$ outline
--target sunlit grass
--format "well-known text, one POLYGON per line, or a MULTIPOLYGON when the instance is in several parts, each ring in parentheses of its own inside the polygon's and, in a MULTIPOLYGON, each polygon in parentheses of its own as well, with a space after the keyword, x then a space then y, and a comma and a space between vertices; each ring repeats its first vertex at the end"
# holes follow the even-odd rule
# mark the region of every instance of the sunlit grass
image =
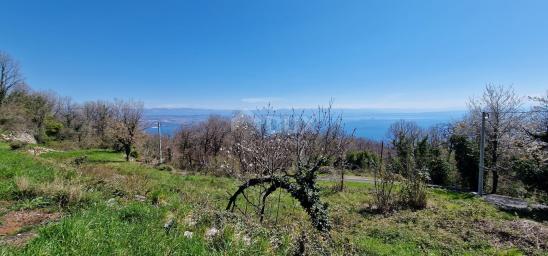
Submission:
MULTIPOLYGON (((43 255, 71 254, 76 255, 140 255, 144 254, 223 255, 285 255, 291 253, 303 231, 312 232, 307 216, 296 201, 283 191, 276 191, 269 198, 263 223, 259 223, 256 209, 241 196, 237 203, 238 207, 234 214, 225 211, 227 200, 241 182, 231 178, 181 174, 162 171, 133 162, 125 162, 122 153, 102 150, 84 150, 64 152, 53 152, 34 157, 26 153, 10 151, 6 145, 0 143, 0 199, 12 202, 13 209, 46 208, 64 213, 65 218, 38 229, 39 236, 23 248, 0 246, 0 254, 43 255), (82 189, 75 202, 66 206, 59 206, 56 196, 76 187, 82 189), (219 228, 219 235, 212 239, 206 239, 205 234, 209 228, 219 228), (73 159, 87 155, 87 161, 78 166, 73 163, 73 159), (177 224, 167 232, 163 226, 171 219, 177 224), (185 231, 193 232, 193 238, 184 237, 185 231), (25 185, 30 194, 22 191, 25 185), (244 237, 250 238, 251 242, 245 242, 244 237)), ((336 182, 320 181, 322 199, 329 204, 332 226, 330 251, 335 254, 412 255, 422 254, 445 255, 520 253, 511 247, 495 248, 487 241, 485 233, 477 228, 479 221, 500 222, 517 218, 499 211, 477 198, 467 194, 435 189, 429 190, 428 208, 418 211, 405 210, 386 215, 371 214, 364 210, 372 203, 372 183, 345 182, 345 189, 340 192, 332 190, 336 182)), ((257 187, 246 195, 256 205, 260 191, 257 187)))

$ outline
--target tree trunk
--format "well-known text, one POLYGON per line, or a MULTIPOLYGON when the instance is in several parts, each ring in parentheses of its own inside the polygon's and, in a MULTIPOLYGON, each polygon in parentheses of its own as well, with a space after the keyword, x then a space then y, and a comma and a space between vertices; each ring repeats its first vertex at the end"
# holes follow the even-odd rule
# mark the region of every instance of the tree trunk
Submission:
POLYGON ((496 194, 497 192, 499 175, 498 170, 498 163, 497 165, 498 157, 498 151, 497 153, 498 147, 498 131, 496 128, 494 131, 493 147, 492 152, 492 163, 491 167, 493 175, 492 180, 492 189, 491 194, 496 194))
POLYGON ((236 205, 236 201, 239 195, 243 193, 247 188, 261 184, 268 183, 272 184, 263 196, 263 209, 261 209, 261 220, 263 219, 264 209, 264 205, 266 202, 266 197, 279 188, 286 190, 291 196, 300 202, 300 204, 308 214, 314 227, 321 232, 327 232, 330 230, 330 226, 327 211, 327 205, 321 202, 318 189, 312 184, 304 183, 292 183, 287 180, 283 179, 268 177, 258 178, 250 179, 239 187, 237 191, 229 198, 229 202, 226 208, 228 210, 233 211, 236 205))
POLYGON ((129 157, 131 152, 131 146, 129 145, 125 145, 124 148, 125 153, 126 157, 126 161, 130 162, 129 161, 129 157))
POLYGON ((341 176, 340 187, 340 191, 343 191, 344 189, 344 177, 345 173, 344 169, 341 168, 341 176))

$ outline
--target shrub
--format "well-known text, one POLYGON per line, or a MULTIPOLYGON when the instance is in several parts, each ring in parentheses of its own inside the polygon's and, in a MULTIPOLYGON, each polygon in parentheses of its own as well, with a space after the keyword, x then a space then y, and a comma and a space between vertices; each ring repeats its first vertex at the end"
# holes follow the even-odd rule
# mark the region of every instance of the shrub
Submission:
POLYGON ((173 169, 171 166, 164 164, 160 164, 155 167, 155 168, 161 171, 166 171, 170 172, 174 170, 173 169))
POLYGON ((375 172, 374 183, 374 201, 378 211, 385 213, 390 211, 394 209, 395 203, 394 196, 396 192, 395 189, 395 183, 398 177, 399 176, 392 172, 381 167, 379 172, 375 172))
POLYGON ((455 153, 455 157, 457 169, 460 175, 461 180, 463 186, 474 191, 477 187, 477 178, 479 158, 478 146, 473 142, 463 136, 457 135, 453 135, 450 139, 451 144, 453 149, 455 153))
POLYGON ((54 138, 58 138, 60 137, 60 133, 63 128, 63 124, 55 119, 54 117, 48 116, 45 120, 45 135, 48 137, 54 138))
POLYGON ((353 151, 355 152, 351 152, 347 153, 346 158, 346 162, 350 167, 352 169, 369 169, 376 168, 378 164, 379 160, 379 156, 376 153, 368 151, 353 151))
POLYGON ((420 169, 418 168, 414 159, 414 154, 409 154, 404 160, 404 165, 395 165, 398 167, 403 167, 407 169, 400 170, 400 173, 404 173, 406 174, 401 184, 401 189, 399 192, 399 203, 401 208, 422 209, 426 207, 427 203, 426 183, 427 183, 429 176, 426 168, 420 169))
POLYGON ((69 182, 60 178, 55 178, 52 182, 44 183, 39 185, 36 189, 39 193, 46 196, 51 199, 57 203, 59 207, 65 208, 85 201, 88 199, 86 194, 85 194, 83 185, 69 182))
POLYGON ((512 169, 516 175, 524 184, 530 188, 535 189, 541 190, 548 193, 548 165, 535 161, 531 159, 517 159, 512 162, 512 169))
POLYGON ((439 185, 447 185, 449 180, 449 173, 451 169, 451 168, 450 164, 446 161, 438 157, 438 158, 433 159, 430 166, 431 170, 430 171, 430 179, 432 184, 439 185))
POLYGON ((9 145, 12 150, 16 150, 25 148, 28 144, 28 143, 20 141, 11 141, 9 145))
POLYGON ((84 155, 85 156, 80 156, 75 158, 72 162, 76 165, 79 166, 87 162, 88 162, 88 157, 84 155))
POLYGON ((13 192, 16 199, 21 199, 30 198, 34 197, 36 194, 35 188, 27 176, 18 176, 14 179, 17 190, 13 192))
POLYGON ((130 153, 130 154, 129 156, 135 159, 138 159, 140 155, 134 148, 130 153))
POLYGON ((403 186, 400 192, 400 202, 402 207, 414 209, 424 209, 427 205, 427 201, 426 184, 420 176, 420 174, 416 177, 412 177, 407 179, 403 182, 403 186))

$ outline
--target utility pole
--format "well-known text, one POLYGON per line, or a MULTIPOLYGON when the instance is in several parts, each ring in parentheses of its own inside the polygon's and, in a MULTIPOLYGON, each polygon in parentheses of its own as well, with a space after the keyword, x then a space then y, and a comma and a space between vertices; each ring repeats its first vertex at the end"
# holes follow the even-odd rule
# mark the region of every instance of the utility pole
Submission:
POLYGON ((485 150, 485 124, 486 120, 488 117, 488 113, 486 112, 482 112, 481 135, 480 133, 480 156, 479 163, 478 184, 478 195, 482 196, 483 194, 483 181, 485 168, 484 164, 485 150))
POLYGON ((162 164, 163 160, 162 155, 162 146, 161 129, 161 125, 160 121, 158 121, 157 126, 158 130, 159 144, 159 164, 162 164))

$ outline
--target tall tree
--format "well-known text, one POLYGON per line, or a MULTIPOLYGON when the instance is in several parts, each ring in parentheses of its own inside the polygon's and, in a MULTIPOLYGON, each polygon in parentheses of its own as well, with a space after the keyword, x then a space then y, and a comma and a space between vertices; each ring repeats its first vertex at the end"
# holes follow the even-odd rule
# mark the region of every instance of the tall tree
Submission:
POLYGON ((392 124, 389 129, 388 133, 391 143, 391 145, 395 151, 396 155, 393 164, 398 167, 396 169, 402 173, 399 173, 405 176, 409 175, 411 171, 414 167, 414 163, 410 163, 409 160, 414 157, 414 151, 418 143, 421 138, 422 131, 420 127, 414 122, 401 120, 392 124))
POLYGON ((108 130, 109 125, 113 122, 113 111, 111 106, 108 102, 102 101, 94 101, 90 102, 86 102, 84 105, 83 110, 85 118, 88 121, 93 134, 97 139, 100 143, 101 147, 105 148, 110 145, 109 141, 108 130))
POLYGON ((10 57, 7 53, 0 51, 0 108, 8 95, 9 91, 16 86, 23 83, 23 78, 20 72, 19 66, 17 62, 10 57))
POLYGON ((521 98, 516 94, 512 87, 506 87, 502 85, 487 84, 481 98, 477 99, 471 99, 469 102, 469 110, 475 127, 481 127, 482 112, 487 112, 489 116, 486 123, 488 135, 488 146, 490 158, 490 164, 489 168, 492 173, 492 189, 491 193, 496 193, 497 191, 500 172, 500 158, 503 152, 501 144, 508 141, 513 131, 517 129, 521 120, 521 116, 519 112, 522 102, 521 98))
POLYGON ((529 127, 525 129, 526 133, 535 141, 543 143, 542 148, 544 149, 548 148, 548 90, 544 96, 530 97, 529 99, 533 101, 536 104, 531 108, 530 117, 531 115, 529 127))
POLYGON ((141 102, 116 100, 112 107, 114 116, 113 128, 114 136, 121 145, 124 152, 126 156, 126 161, 129 161, 130 156, 134 145, 138 136, 141 131, 141 123, 143 112, 143 103, 141 102))

